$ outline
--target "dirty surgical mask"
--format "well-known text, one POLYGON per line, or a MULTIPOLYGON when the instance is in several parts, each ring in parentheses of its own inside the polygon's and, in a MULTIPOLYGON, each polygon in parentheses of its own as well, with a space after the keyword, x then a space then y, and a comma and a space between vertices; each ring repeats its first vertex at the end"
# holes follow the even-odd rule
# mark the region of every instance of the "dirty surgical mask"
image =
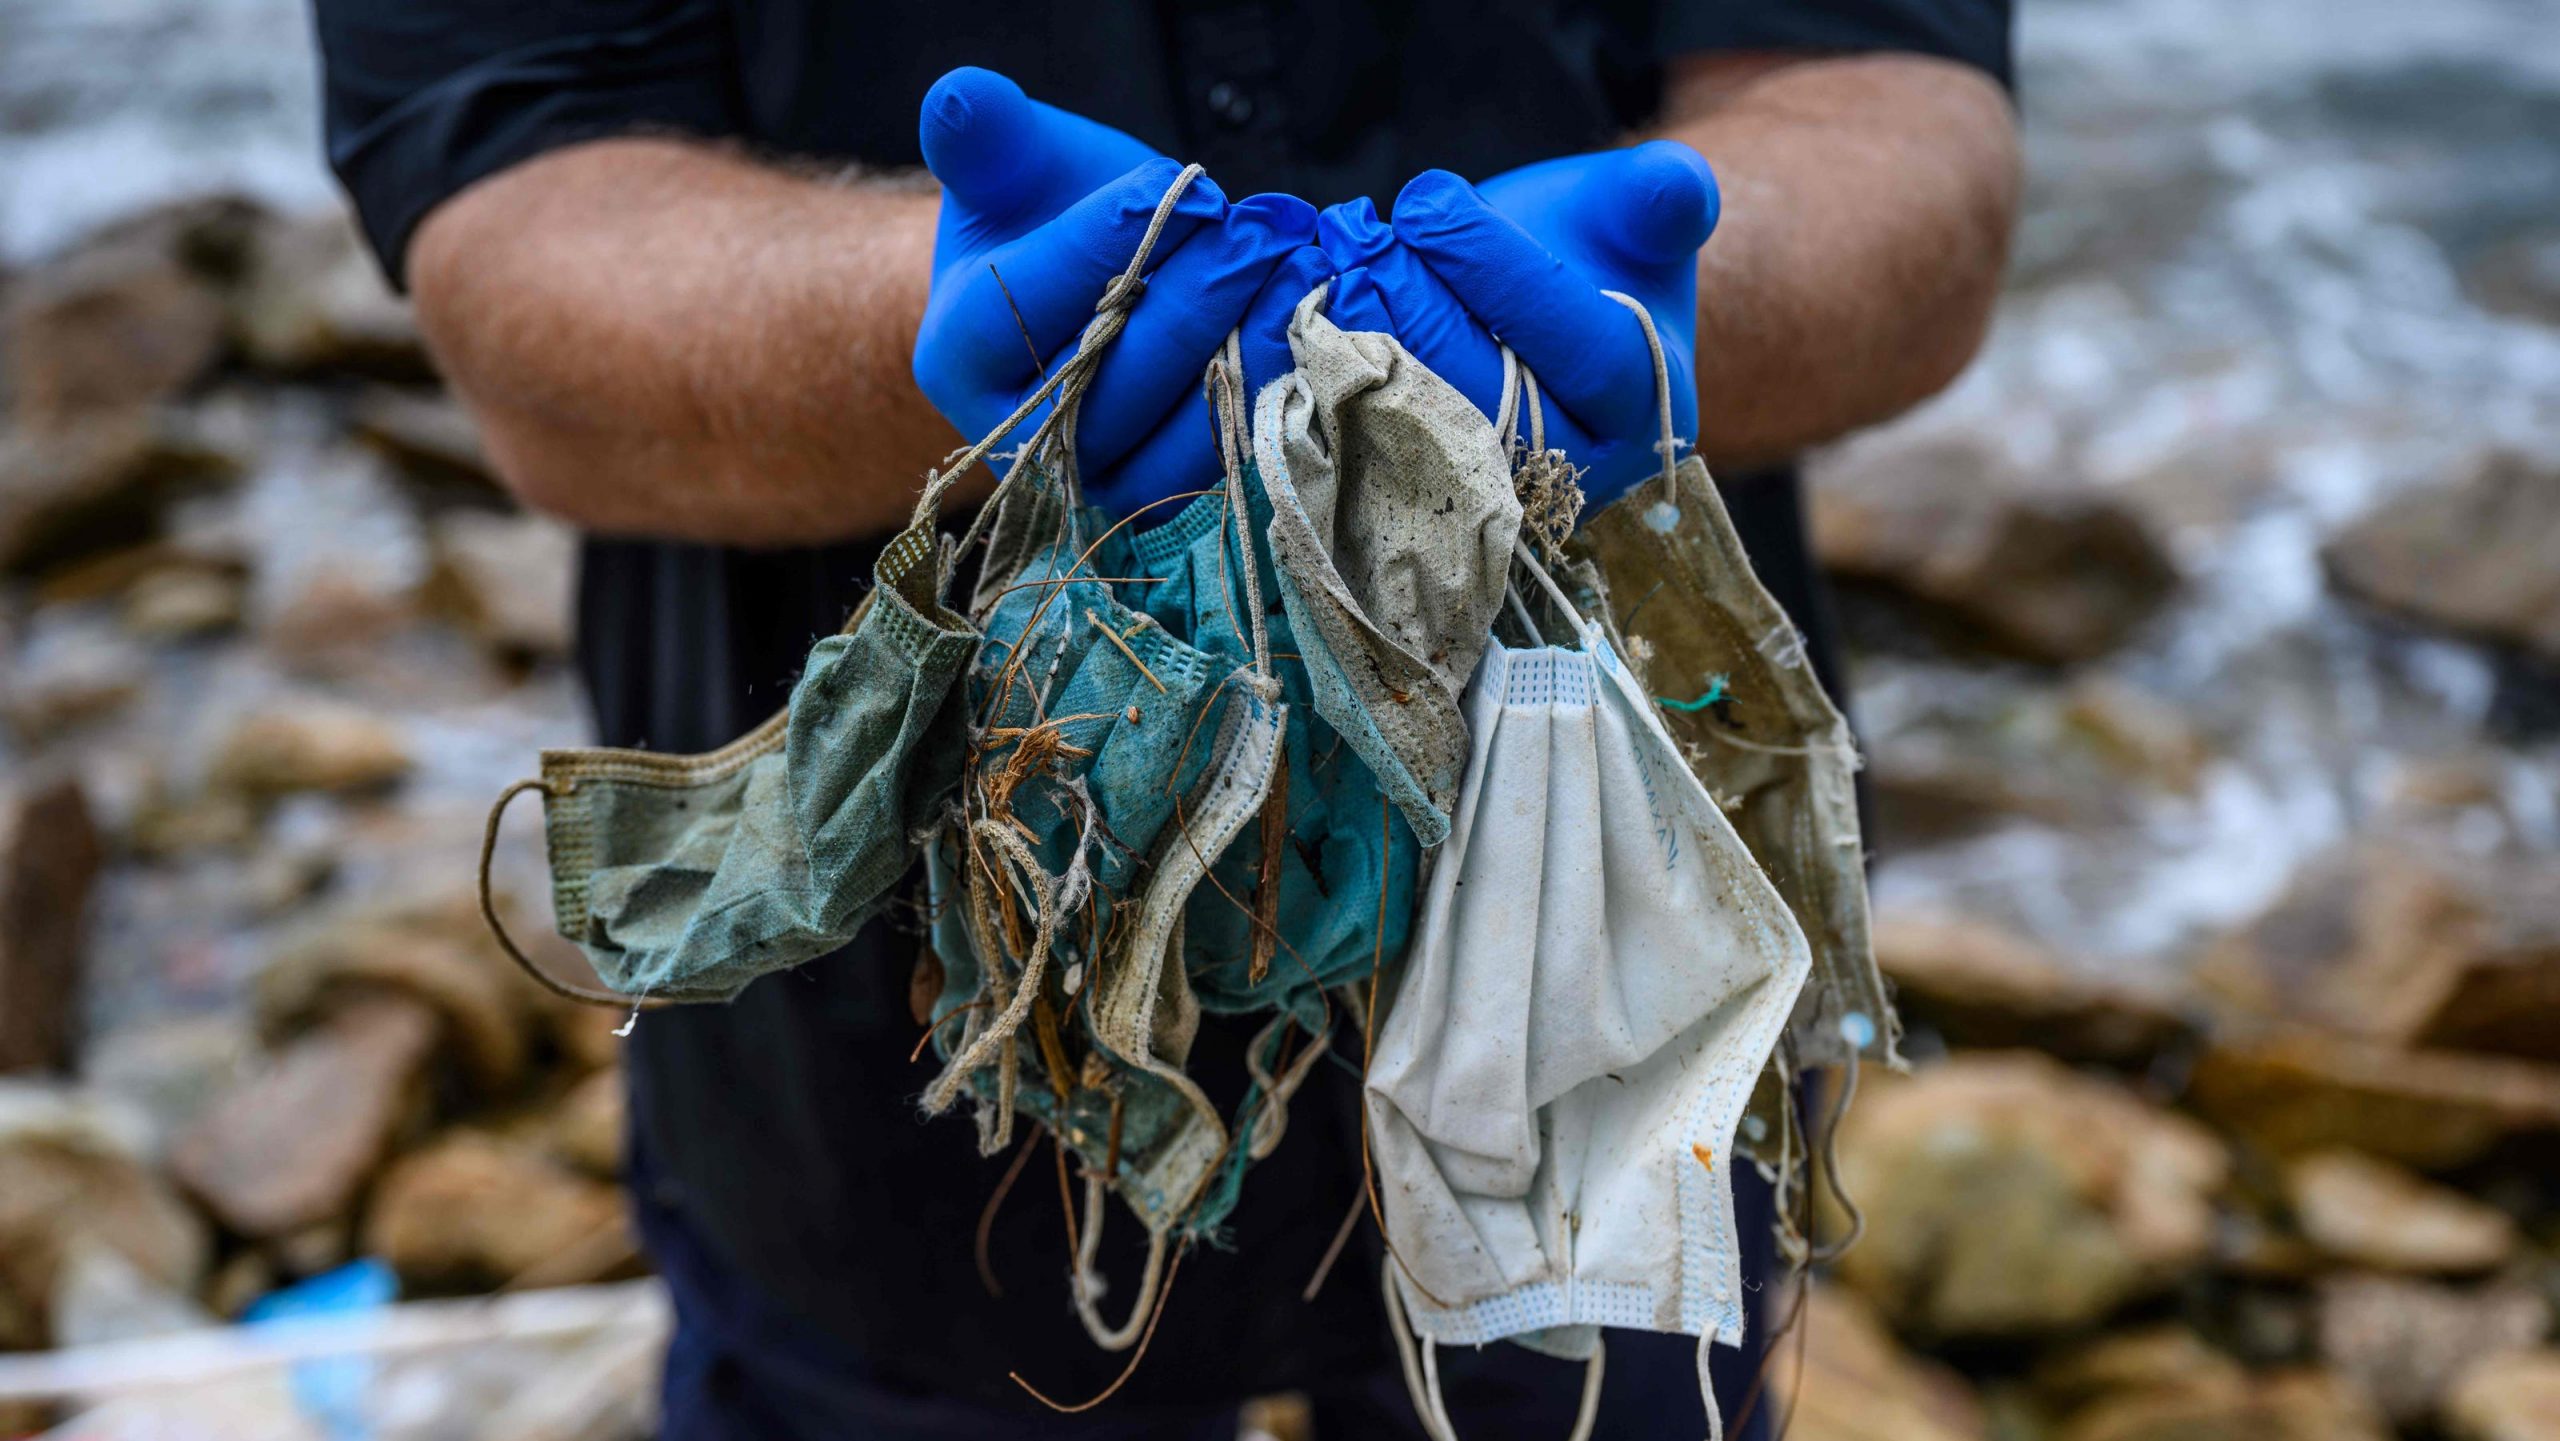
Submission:
MULTIPOLYGON (((1613 603, 1626 661, 1656 701, 1658 716, 1803 927, 1812 951, 1813 969, 1787 1033, 1786 1053, 1797 1067, 1854 1066, 1861 1057, 1898 1067, 1899 1025, 1874 959, 1854 777, 1860 761, 1846 722, 1816 678, 1799 631, 1756 576, 1706 466, 1694 454, 1585 519, 1563 552, 1595 570, 1613 603)), ((1744 1149, 1770 1161, 1788 1144, 1784 1084, 1765 1086, 1743 1128, 1744 1149)))
POLYGON ((1811 967, 1803 930, 1663 726, 1653 699, 1524 542, 1514 555, 1569 633, 1548 646, 1528 605, 1511 597, 1527 646, 1492 644, 1463 696, 1471 748, 1449 835, 1426 885, 1413 943, 1378 1033, 1365 1088, 1390 1257, 1384 1281, 1419 1410, 1439 1441, 1454 1441, 1437 1386, 1436 1346, 1508 1340, 1592 1363, 1577 1436, 1587 1435, 1597 1402, 1602 1326, 1681 1332, 1711 1343, 1739 1344, 1746 1322, 1731 1186, 1735 1132, 1811 967), (1404 1333, 1408 1325, 1425 1343, 1417 1366, 1404 1333))
POLYGON ((1431 876, 1404 972, 1378 1036, 1366 1097, 1399 1298, 1415 1329, 1437 1345, 1521 1339, 1564 1354, 1589 1355, 1598 1325, 1674 1331, 1738 1343, 1745 1321, 1731 1193, 1732 1135, 1810 965, 1802 931, 1651 713, 1653 707, 1595 627, 1582 629, 1578 648, 1489 649, 1465 698, 1472 749, 1451 832, 1431 876))
POLYGON ((541 791, 557 929, 581 947, 617 1002, 725 1001, 761 975, 799 964, 842 946, 882 907, 914 858, 913 836, 927 826, 959 773, 960 751, 942 715, 979 637, 937 599, 936 543, 929 525, 903 533, 877 558, 874 589, 845 632, 817 644, 785 710, 727 748, 693 756, 607 748, 553 749, 542 753, 540 778, 510 789, 541 791))
POLYGON ((1426 846, 1444 839, 1468 749, 1457 701, 1502 601, 1521 512, 1503 442, 1468 400, 1385 334, 1344 331, 1323 316, 1321 288, 1301 302, 1289 330, 1295 370, 1264 388, 1256 403, 1254 456, 1274 514, 1269 534, 1282 596, 1313 685, 1315 708, 1375 775, 1426 846))

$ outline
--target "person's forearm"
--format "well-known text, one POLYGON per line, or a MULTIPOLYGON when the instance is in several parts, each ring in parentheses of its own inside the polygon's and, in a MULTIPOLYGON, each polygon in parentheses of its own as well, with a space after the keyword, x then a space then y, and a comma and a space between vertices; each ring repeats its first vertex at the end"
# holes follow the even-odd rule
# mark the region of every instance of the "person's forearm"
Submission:
POLYGON ((1992 81, 1968 68, 1911 55, 1820 58, 1726 57, 1698 60, 1674 74, 1658 132, 1696 147, 1714 167, 1724 199, 1719 227, 1701 254, 1697 368, 1701 402, 1699 449, 1711 462, 1738 465, 1775 461, 1899 413, 1949 384, 1978 349, 1999 287, 2018 191, 2017 141, 2009 103, 1992 81))
POLYGON ((791 174, 718 149, 668 139, 598 140, 538 157, 467 189, 433 211, 409 247, 409 271, 422 329, 443 371, 480 423, 494 466, 524 501, 590 530, 746 544, 807 544, 874 532, 901 522, 923 475, 958 439, 914 386, 909 361, 928 286, 936 202, 932 189, 889 180, 833 183, 791 174))

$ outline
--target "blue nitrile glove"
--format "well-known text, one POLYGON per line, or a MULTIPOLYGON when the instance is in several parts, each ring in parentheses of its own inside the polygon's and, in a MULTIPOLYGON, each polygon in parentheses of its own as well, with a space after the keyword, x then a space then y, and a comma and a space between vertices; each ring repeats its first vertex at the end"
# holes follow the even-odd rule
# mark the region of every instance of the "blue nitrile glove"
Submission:
MULTIPOLYGON (((1694 364, 1697 305, 1697 253, 1716 225, 1720 198, 1713 173, 1694 149, 1673 140, 1526 165, 1474 187, 1447 171, 1427 171, 1407 184, 1394 205, 1393 234, 1484 328, 1510 346, 1536 377, 1546 402, 1549 441, 1585 470, 1581 484, 1593 504, 1601 504, 1660 468, 1660 424, 1651 356, 1635 316, 1600 292, 1620 290, 1647 305, 1659 333, 1670 369, 1674 433, 1686 443, 1695 440, 1698 404, 1694 364)), ((1491 414, 1499 395, 1498 359, 1487 382, 1480 356, 1453 344, 1464 355, 1458 375, 1423 357, 1491 414)), ((1409 323, 1400 295, 1390 287, 1387 305, 1399 323, 1409 323)))
MULTIPOLYGON (((990 71, 963 67, 938 80, 923 104, 919 134, 926 163, 944 186, 928 303, 913 359, 916 382, 938 409, 972 440, 992 429, 1070 354, 1107 284, 1123 270, 1180 167, 1122 132, 1030 99, 1011 81, 990 71)), ((1098 369, 1078 422, 1078 459, 1089 499, 1126 511, 1162 496, 1217 485, 1221 467, 1200 386, 1207 363, 1286 264, 1305 269, 1301 252, 1313 238, 1314 208, 1291 196, 1254 196, 1232 204, 1203 176, 1185 190, 1150 256, 1148 287, 1098 369)), ((1248 345, 1248 373, 1266 345, 1248 345)))

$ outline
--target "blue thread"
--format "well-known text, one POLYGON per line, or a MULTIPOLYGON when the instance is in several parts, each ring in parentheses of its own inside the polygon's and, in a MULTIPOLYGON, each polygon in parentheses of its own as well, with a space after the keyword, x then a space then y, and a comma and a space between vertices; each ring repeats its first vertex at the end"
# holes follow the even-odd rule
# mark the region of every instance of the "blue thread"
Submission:
POLYGON ((1664 697, 1655 697, 1656 703, 1665 708, 1686 713, 1695 713, 1721 703, 1730 698, 1727 688, 1728 677, 1720 673, 1710 675, 1708 689, 1696 699, 1685 701, 1664 697))

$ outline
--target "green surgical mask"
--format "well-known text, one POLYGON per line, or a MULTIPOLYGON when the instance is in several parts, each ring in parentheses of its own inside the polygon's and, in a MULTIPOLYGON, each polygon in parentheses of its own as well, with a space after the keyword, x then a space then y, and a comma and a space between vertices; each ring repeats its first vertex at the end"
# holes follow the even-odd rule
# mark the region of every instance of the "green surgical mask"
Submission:
POLYGON ((979 636, 935 596, 936 541, 930 530, 909 530, 884 549, 875 566, 875 589, 846 632, 818 643, 786 709, 726 748, 692 756, 600 747, 544 751, 540 779, 522 785, 543 792, 556 927, 582 949, 618 1000, 713 1001, 730 999, 755 978, 838 949, 881 908, 914 859, 914 843, 958 778, 962 753, 944 713, 979 636))

